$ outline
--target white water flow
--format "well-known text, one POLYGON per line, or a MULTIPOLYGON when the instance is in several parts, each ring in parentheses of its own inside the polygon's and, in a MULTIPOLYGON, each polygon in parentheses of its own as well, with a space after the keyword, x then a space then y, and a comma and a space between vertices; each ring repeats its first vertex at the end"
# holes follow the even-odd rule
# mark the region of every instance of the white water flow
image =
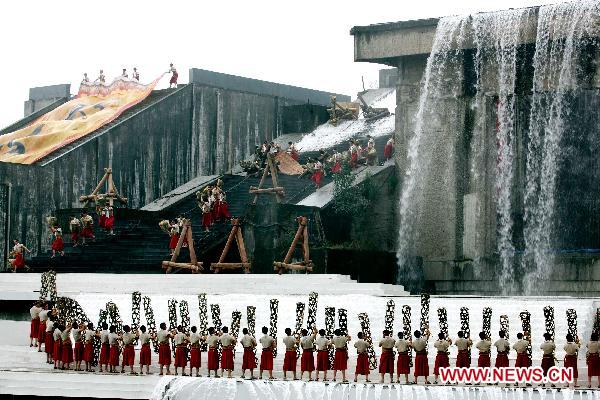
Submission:
MULTIPOLYGON (((398 267, 402 269, 411 263, 411 258, 415 253, 415 245, 418 241, 419 235, 418 224, 424 190, 424 184, 429 178, 429 166, 436 139, 437 127, 440 123, 438 114, 441 100, 445 97, 458 95, 462 88, 462 63, 456 62, 457 57, 461 57, 459 49, 464 41, 469 17, 444 17, 438 23, 432 50, 427 62, 422 83, 417 114, 415 120, 414 133, 408 144, 408 164, 403 181, 403 186, 400 198, 400 223, 397 256, 398 267)), ((452 159, 452 154, 446 154, 447 158, 452 159)))
POLYGON ((584 39, 598 28, 599 9, 600 5, 599 1, 578 1, 574 2, 541 7, 539 11, 534 65, 535 71, 534 77, 526 174, 527 178, 525 196, 525 228, 524 232, 526 251, 522 266, 530 271, 525 281, 525 293, 533 293, 540 280, 546 278, 551 271, 554 259, 553 251, 555 234, 554 228, 556 183, 561 161, 561 152, 560 143, 566 129, 565 124, 570 113, 569 94, 581 86, 578 75, 584 39))
MULTIPOLYGON (((497 249, 500 256, 500 285, 504 293, 510 293, 514 287, 513 265, 515 250, 512 240, 513 232, 512 204, 513 178, 513 164, 515 148, 515 95, 517 60, 517 50, 527 20, 532 13, 532 9, 516 9, 501 12, 477 14, 473 18, 473 36, 476 49, 475 62, 477 77, 477 92, 475 103, 479 121, 476 125, 473 133, 472 154, 477 155, 484 154, 486 130, 486 113, 479 111, 483 110, 490 91, 497 94, 496 109, 496 163, 495 178, 496 214, 498 218, 497 229, 497 249)), ((477 179, 477 172, 472 167, 472 176, 477 179)))

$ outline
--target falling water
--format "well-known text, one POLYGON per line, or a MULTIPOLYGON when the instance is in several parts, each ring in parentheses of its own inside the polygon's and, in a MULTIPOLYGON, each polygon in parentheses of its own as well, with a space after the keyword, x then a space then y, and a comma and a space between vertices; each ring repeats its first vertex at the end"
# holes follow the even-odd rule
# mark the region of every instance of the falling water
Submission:
POLYGON ((446 96, 460 93, 463 73, 462 63, 456 62, 456 58, 460 56, 460 50, 465 39, 465 33, 470 17, 446 17, 439 21, 431 53, 428 59, 422 83, 417 114, 416 113, 414 133, 408 145, 408 166, 404 179, 402 193, 400 199, 400 224, 397 257, 401 272, 399 276, 403 275, 406 267, 412 264, 411 257, 415 254, 414 247, 419 235, 417 227, 424 190, 423 184, 427 181, 429 165, 431 160, 433 143, 436 139, 436 134, 431 134, 439 123, 437 114, 440 100, 446 96))
POLYGON ((547 277, 553 264, 553 255, 556 183, 561 160, 560 141, 565 132, 565 125, 570 114, 569 101, 570 93, 582 85, 578 80, 580 59, 585 43, 584 39, 596 29, 599 16, 599 1, 579 1, 541 7, 539 11, 534 65, 535 71, 534 77, 527 162, 526 168, 527 174, 525 197, 525 228, 524 232, 526 252, 521 265, 529 271, 525 289, 526 293, 533 293, 533 285, 537 285, 539 280, 547 277))

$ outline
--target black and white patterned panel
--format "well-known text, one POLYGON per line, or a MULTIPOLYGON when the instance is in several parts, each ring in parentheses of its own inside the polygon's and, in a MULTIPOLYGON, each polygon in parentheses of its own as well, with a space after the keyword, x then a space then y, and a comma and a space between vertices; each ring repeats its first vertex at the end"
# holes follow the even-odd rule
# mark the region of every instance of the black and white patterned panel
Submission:
POLYGON ((377 361, 373 345, 373 341, 371 333, 370 324, 369 318, 367 313, 359 313, 358 316, 361 327, 361 330, 363 334, 363 338, 369 345, 367 351, 369 359, 370 369, 373 370, 377 368, 377 361))

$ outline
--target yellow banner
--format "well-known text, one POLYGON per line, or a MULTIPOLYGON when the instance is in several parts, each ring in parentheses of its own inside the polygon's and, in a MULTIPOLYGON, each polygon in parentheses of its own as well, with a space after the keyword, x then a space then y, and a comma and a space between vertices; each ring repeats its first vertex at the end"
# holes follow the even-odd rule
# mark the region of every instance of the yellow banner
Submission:
POLYGON ((124 111, 145 99, 152 91, 162 76, 147 85, 143 85, 136 81, 123 78, 116 78, 110 85, 89 83, 82 83, 78 94, 75 98, 44 115, 28 126, 13 132, 0 136, 0 162, 6 162, 24 164, 31 164, 66 145, 89 134, 119 117, 124 111))

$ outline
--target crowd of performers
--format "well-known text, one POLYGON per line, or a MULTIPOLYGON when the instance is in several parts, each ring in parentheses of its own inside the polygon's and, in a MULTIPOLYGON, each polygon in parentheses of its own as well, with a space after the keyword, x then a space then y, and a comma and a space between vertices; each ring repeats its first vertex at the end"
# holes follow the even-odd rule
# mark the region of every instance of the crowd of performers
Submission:
MULTIPOLYGON (((136 356, 135 346, 138 341, 141 345, 138 356, 139 374, 148 373, 152 362, 151 341, 158 341, 158 363, 160 374, 170 374, 172 364, 176 375, 185 375, 189 363, 189 374, 199 376, 202 363, 201 347, 207 345, 207 375, 216 377, 223 376, 231 377, 235 367, 234 352, 238 344, 242 346, 241 377, 245 379, 247 370, 253 380, 256 368, 260 379, 266 373, 273 380, 273 361, 278 339, 269 335, 267 326, 262 328, 262 336, 257 340, 245 327, 240 338, 229 333, 229 327, 209 327, 207 335, 201 335, 193 325, 188 333, 180 326, 175 330, 168 330, 165 322, 161 323, 159 331, 154 334, 141 325, 138 331, 125 324, 121 333, 117 333, 117 327, 106 325, 95 328, 93 324, 80 321, 60 321, 56 309, 49 310, 47 303, 39 301, 31 307, 30 346, 46 352, 46 361, 57 369, 70 369, 73 363, 76 371, 93 371, 93 342, 96 337, 100 340, 99 372, 124 372, 128 367, 130 374, 135 374, 136 356), (256 348, 260 348, 259 364, 255 360, 256 348), (176 347, 173 360, 171 342, 176 347)), ((286 328, 282 342, 286 349, 283 362, 283 376, 298 379, 297 370, 300 362, 300 379, 319 380, 328 381, 328 371, 333 370, 333 381, 341 374, 342 382, 346 382, 350 345, 356 350, 357 356, 354 383, 361 374, 369 382, 370 372, 368 350, 372 342, 360 331, 354 344, 350 336, 336 329, 332 338, 328 338, 324 329, 302 330, 300 335, 294 335, 290 328, 286 328), (334 349, 334 363, 330 366, 329 349, 334 349), (297 356, 299 350, 303 350, 301 356, 297 356)), ((492 348, 496 348, 495 368, 509 367, 509 354, 513 349, 516 353, 515 367, 529 367, 533 364, 527 350, 530 344, 526 334, 518 333, 516 342, 512 345, 501 330, 495 343, 481 331, 476 344, 461 331, 454 342, 442 332, 432 346, 437 350, 433 371, 437 384, 440 368, 450 367, 449 348, 456 345, 458 351, 455 368, 469 368, 471 364, 471 348, 473 344, 478 351, 477 366, 483 368, 492 366, 492 348)), ((421 376, 428 385, 430 372, 427 348, 429 332, 414 331, 414 339, 408 341, 400 331, 395 339, 390 331, 384 330, 378 345, 381 349, 378 373, 383 384, 387 374, 392 382, 418 383, 421 376), (415 352, 413 375, 415 380, 410 382, 412 349, 415 352)), ((588 387, 591 387, 592 377, 600 378, 600 366, 598 333, 593 332, 587 345, 588 387)), ((565 352, 564 367, 573 369, 574 384, 576 388, 578 375, 577 354, 580 348, 580 340, 568 333, 563 348, 565 352)), ((541 366, 545 376, 550 368, 554 366, 556 345, 547 332, 540 347, 543 353, 541 366)))
POLYGON ((198 205, 202 212, 202 225, 205 231, 208 232, 210 227, 217 221, 222 220, 228 220, 231 216, 229 212, 228 204, 226 198, 226 194, 222 187, 224 182, 218 178, 216 185, 208 185, 203 190, 196 193, 198 205))
MULTIPOLYGON (((93 83, 96 84, 106 84, 106 77, 102 68, 99 72, 98 77, 92 82, 90 80, 87 73, 84 73, 83 78, 81 84, 87 84, 93 83)), ((131 79, 128 72, 126 68, 123 68, 121 74, 118 78, 121 79, 128 79, 139 82, 140 80, 140 74, 138 68, 134 67, 131 74, 131 79)), ((171 62, 169 69, 166 73, 170 73, 171 77, 169 83, 170 88, 177 88, 178 73, 172 62, 171 62)))

